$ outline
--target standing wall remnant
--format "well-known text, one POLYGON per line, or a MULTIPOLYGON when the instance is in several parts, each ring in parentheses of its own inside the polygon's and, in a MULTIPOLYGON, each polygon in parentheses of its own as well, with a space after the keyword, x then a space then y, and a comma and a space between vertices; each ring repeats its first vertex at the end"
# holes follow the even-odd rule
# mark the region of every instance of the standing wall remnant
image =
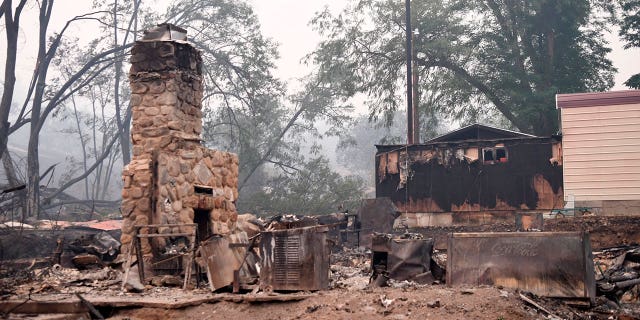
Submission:
MULTIPOLYGON (((166 24, 146 33, 145 39, 136 42, 132 50, 130 75, 132 122, 133 159, 123 170, 122 210, 123 222, 121 242, 125 255, 134 236, 134 226, 150 224, 175 224, 198 223, 198 235, 201 239, 213 235, 228 235, 235 232, 237 216, 235 201, 238 196, 237 186, 238 178, 238 157, 234 154, 205 148, 201 144, 200 135, 202 131, 202 60, 199 52, 190 43, 172 38, 177 30, 186 34, 185 30, 166 24)), ((141 239, 141 249, 145 259, 152 260, 163 252, 163 248, 171 241, 170 233, 189 232, 178 227, 159 228, 158 233, 168 234, 167 238, 141 239)))

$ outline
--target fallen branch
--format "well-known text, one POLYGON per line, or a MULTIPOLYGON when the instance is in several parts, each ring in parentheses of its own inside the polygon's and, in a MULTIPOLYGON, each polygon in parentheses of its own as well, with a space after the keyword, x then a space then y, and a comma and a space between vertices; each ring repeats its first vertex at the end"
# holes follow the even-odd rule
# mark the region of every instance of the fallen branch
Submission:
POLYGON ((83 305, 85 305, 96 318, 99 319, 103 320, 105 319, 99 311, 88 301, 82 297, 79 293, 75 293, 75 295, 79 298, 83 305))
POLYGON ((557 320, 561 320, 562 318, 554 314, 550 311, 526 296, 519 292, 519 296, 522 300, 547 314, 550 318, 550 319, 557 320))

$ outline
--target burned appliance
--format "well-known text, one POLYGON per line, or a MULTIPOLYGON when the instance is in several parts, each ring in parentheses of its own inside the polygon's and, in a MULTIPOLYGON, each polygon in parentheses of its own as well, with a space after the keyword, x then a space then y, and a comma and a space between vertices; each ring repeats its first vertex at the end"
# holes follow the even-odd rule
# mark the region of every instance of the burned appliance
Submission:
POLYGON ((383 284, 388 279, 392 279, 400 281, 408 280, 415 281, 419 283, 430 283, 437 279, 441 275, 434 275, 431 271, 431 257, 434 243, 433 239, 424 239, 417 235, 400 237, 389 234, 374 233, 372 237, 372 254, 371 265, 373 272, 372 279, 376 282, 378 286, 383 284))
POLYGON ((260 252, 262 263, 260 274, 260 286, 263 291, 311 291, 328 289, 329 279, 329 247, 326 240, 328 229, 325 225, 308 227, 267 231, 262 232, 262 238, 260 244, 260 252))

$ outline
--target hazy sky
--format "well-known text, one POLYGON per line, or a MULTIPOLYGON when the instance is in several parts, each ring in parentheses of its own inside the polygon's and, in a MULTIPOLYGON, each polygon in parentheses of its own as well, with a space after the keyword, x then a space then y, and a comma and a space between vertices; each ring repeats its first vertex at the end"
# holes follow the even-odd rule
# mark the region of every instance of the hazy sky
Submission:
MULTIPOLYGON (((345 7, 346 0, 312 0, 308 1, 292 0, 250 0, 260 20, 264 34, 274 39, 280 43, 281 58, 278 64, 279 70, 278 74, 286 80, 304 75, 308 71, 307 67, 299 63, 301 58, 315 48, 316 43, 320 40, 319 36, 308 24, 315 12, 322 10, 326 5, 334 12, 338 12, 345 7)), ((613 90, 621 90, 628 89, 622 83, 634 74, 640 72, 640 49, 636 48, 624 50, 615 30, 613 34, 608 34, 607 39, 611 44, 613 50, 609 57, 618 69, 613 90)))
MULTIPOLYGON (((334 12, 338 12, 346 6, 347 0, 248 0, 253 7, 260 21, 263 33, 279 43, 280 58, 277 62, 278 69, 275 74, 291 84, 295 84, 295 78, 301 77, 309 73, 310 69, 299 61, 307 54, 313 50, 320 39, 318 35, 308 24, 314 14, 327 6, 334 12)), ((20 36, 20 46, 31 50, 22 51, 18 62, 19 66, 18 81, 23 83, 17 85, 17 91, 27 84, 33 68, 33 58, 36 52, 35 41, 28 40, 37 35, 37 16, 34 8, 36 4, 31 4, 32 10, 26 10, 23 19, 23 25, 20 36)), ((622 84, 630 75, 640 72, 640 49, 636 48, 625 50, 615 33, 607 36, 612 45, 613 51, 609 56, 618 70, 614 90, 626 89, 622 84)), ((66 21, 74 16, 89 12, 91 1, 59 0, 55 3, 51 26, 51 30, 60 30, 66 21)), ((76 23, 70 30, 69 35, 77 36, 88 41, 95 27, 92 23, 76 23)), ((4 60, 5 45, 4 40, 0 45, 0 59, 4 60)), ((167 0, 155 1, 160 6, 167 0)))
POLYGON ((280 43, 280 53, 281 57, 278 62, 278 75, 286 81, 303 76, 310 71, 306 65, 300 63, 301 59, 315 48, 320 39, 319 35, 309 26, 309 22, 316 12, 323 10, 326 6, 333 12, 339 12, 348 2, 344 0, 313 0, 309 1, 289 0, 251 0, 250 2, 259 18, 263 32, 267 36, 280 43))

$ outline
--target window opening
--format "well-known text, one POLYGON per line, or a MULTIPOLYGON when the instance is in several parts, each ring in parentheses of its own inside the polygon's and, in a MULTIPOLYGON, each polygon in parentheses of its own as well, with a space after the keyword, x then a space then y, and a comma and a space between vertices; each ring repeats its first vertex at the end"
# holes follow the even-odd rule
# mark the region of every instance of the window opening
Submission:
POLYGON ((485 163, 492 163, 494 160, 493 149, 491 148, 484 148, 483 151, 483 159, 485 163))
POLYGON ((496 148, 495 151, 495 157, 496 161, 501 162, 507 162, 507 154, 505 149, 503 148, 496 148))
POLYGON ((507 150, 503 147, 497 147, 493 148, 483 148, 482 151, 484 164, 488 164, 503 163, 507 162, 508 160, 507 150))
POLYGON ((202 186, 196 186, 198 185, 194 186, 194 193, 197 194, 209 195, 213 195, 213 189, 212 187, 202 186))

